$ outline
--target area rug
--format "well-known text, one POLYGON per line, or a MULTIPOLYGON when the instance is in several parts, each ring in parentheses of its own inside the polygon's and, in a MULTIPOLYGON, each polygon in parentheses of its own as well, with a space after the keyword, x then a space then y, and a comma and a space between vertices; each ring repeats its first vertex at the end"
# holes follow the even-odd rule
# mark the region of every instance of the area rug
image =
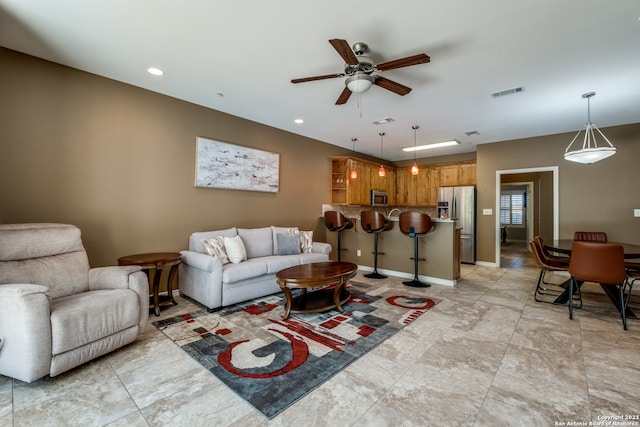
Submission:
POLYGON ((153 324, 198 362, 270 420, 289 406, 410 323, 436 304, 434 300, 419 295, 419 291, 394 289, 381 285, 371 285, 352 281, 346 286, 351 294, 349 301, 343 305, 344 312, 333 311, 309 314, 295 314, 283 321, 284 294, 277 294, 228 307, 210 314, 206 309, 156 322, 153 324))

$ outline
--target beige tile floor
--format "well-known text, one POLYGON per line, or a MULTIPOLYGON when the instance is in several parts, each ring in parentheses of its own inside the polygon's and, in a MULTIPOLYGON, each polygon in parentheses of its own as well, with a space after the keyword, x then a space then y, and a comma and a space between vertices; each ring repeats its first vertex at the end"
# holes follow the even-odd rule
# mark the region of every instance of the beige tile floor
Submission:
MULTIPOLYGON (((566 307, 534 302, 533 293, 538 271, 526 252, 515 246, 503 258, 503 269, 463 265, 462 278, 455 288, 439 286, 424 289, 424 294, 442 300, 437 306, 269 422, 150 325, 138 342, 55 378, 47 378, 28 384, 0 376, 0 426, 234 426, 555 426, 594 421, 594 426, 606 416, 640 415, 640 320, 629 321, 629 331, 623 331, 618 314, 596 285, 584 284, 584 306, 570 322, 566 307)), ((191 303, 181 298, 178 306, 162 311, 163 318, 196 309, 191 303)), ((389 278, 384 281, 402 290, 401 279, 389 278)), ((368 281, 359 274, 355 280, 368 281)))

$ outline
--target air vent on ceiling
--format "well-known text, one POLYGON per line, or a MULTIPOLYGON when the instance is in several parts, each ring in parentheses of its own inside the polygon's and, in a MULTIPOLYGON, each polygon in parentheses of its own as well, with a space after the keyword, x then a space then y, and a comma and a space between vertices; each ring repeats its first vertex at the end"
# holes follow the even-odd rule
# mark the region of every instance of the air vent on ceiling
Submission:
POLYGON ((476 130, 471 130, 473 131, 468 131, 464 133, 468 136, 475 136, 479 135, 479 132, 476 130))
POLYGON ((385 119, 381 119, 373 121, 372 123, 376 125, 386 124, 387 123, 392 122, 395 120, 392 118, 383 118, 385 119))
POLYGON ((518 88, 514 88, 498 92, 493 93, 492 92, 491 97, 495 98, 514 94, 523 92, 526 89, 523 87, 516 87, 518 88))

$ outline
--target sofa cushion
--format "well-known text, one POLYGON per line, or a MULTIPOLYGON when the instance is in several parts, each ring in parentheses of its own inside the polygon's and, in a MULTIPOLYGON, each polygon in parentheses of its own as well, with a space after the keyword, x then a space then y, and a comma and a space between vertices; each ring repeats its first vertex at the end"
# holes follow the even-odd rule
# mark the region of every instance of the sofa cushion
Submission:
POLYGON ((205 249, 202 243, 202 240, 209 239, 220 236, 233 237, 237 235, 237 229, 234 227, 228 229, 212 231, 200 232, 196 232, 192 233, 189 239, 189 250, 201 253, 206 253, 205 249))
POLYGON ((298 234, 299 231, 297 227, 280 227, 272 226, 271 229, 272 229, 273 237, 273 245, 274 245, 272 254, 277 254, 278 252, 278 247, 276 235, 279 234, 287 235, 291 235, 298 234))
POLYGON ((327 254, 319 253, 303 253, 299 254, 300 264, 305 264, 317 262, 324 262, 329 261, 329 258, 327 254))
POLYGON ((271 227, 264 227, 262 228, 246 229, 238 228, 238 234, 242 239, 242 240, 246 249, 248 259, 273 255, 273 237, 271 227))
POLYGON ((203 239, 202 242, 203 245, 207 254, 215 257, 219 258, 222 264, 230 263, 230 261, 227 255, 225 246, 224 241, 224 236, 219 236, 209 239, 203 239))
POLYGON ((301 252, 304 253, 310 253, 312 252, 313 244, 313 231, 301 231, 299 232, 300 238, 300 242, 301 252))
POLYGON ((226 253, 228 258, 231 263, 237 264, 247 259, 247 255, 245 247, 242 240, 240 236, 230 237, 225 236, 223 239, 226 253))
POLYGON ((99 290, 85 292, 53 300, 51 304, 51 316, 52 354, 56 355, 79 347, 137 325, 139 320, 139 307, 138 296, 132 289, 115 289, 111 290, 99 290))
POLYGON ((273 256, 258 258, 251 261, 253 261, 262 263, 266 265, 267 274, 274 274, 283 269, 301 264, 300 259, 300 254, 295 254, 297 255, 273 256))
POLYGON ((262 262, 258 262, 251 260, 249 260, 238 264, 226 264, 223 268, 222 279, 223 283, 232 283, 247 279, 255 278, 267 274, 267 265, 262 262))
POLYGON ((277 251, 274 255, 289 255, 298 254, 301 252, 300 247, 300 239, 297 234, 291 235, 286 235, 278 233, 276 234, 277 246, 277 251))

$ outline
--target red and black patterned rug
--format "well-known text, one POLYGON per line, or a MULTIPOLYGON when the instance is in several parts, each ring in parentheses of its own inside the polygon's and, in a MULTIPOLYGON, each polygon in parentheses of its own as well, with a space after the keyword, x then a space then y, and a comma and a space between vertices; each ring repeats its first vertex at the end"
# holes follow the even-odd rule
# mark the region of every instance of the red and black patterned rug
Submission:
POLYGON ((203 310, 155 322, 155 326, 236 393, 246 400, 266 417, 270 419, 387 339, 435 305, 436 301, 419 295, 424 291, 411 289, 401 290, 351 281, 348 285, 351 296, 342 313, 334 310, 323 313, 293 314, 288 320, 282 320, 284 300, 281 293, 228 307, 213 313, 203 310))

